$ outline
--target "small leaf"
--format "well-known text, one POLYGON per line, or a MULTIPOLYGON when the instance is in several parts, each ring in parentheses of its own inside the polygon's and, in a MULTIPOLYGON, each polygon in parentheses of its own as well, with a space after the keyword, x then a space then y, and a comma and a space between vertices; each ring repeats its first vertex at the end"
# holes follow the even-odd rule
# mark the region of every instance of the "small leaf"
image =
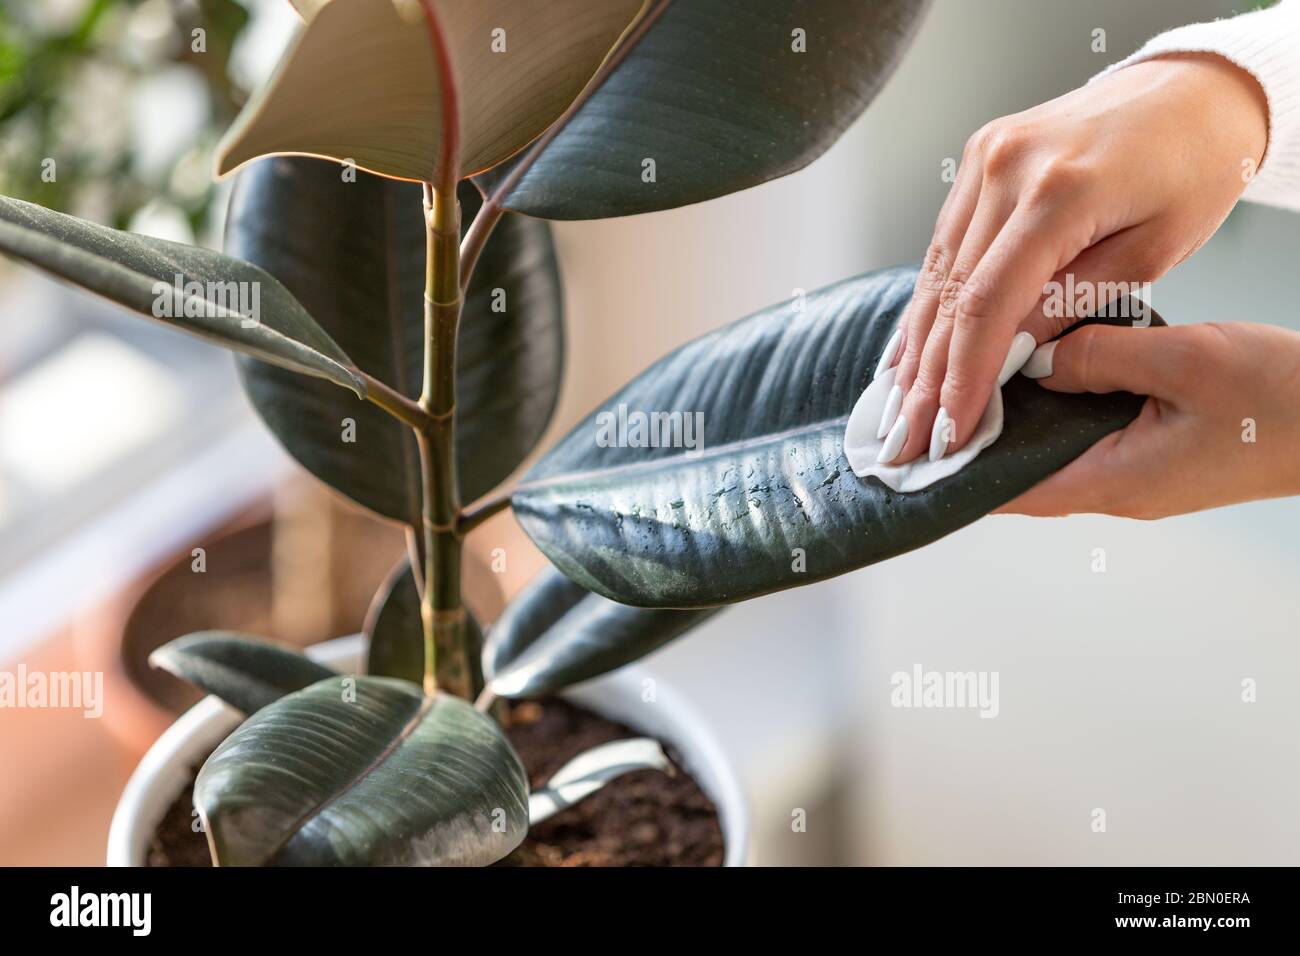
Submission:
POLYGON ((251 101, 219 146, 218 172, 223 175, 262 155, 301 154, 353 161, 359 168, 399 179, 438 182, 444 124, 459 121, 459 167, 464 177, 489 168, 520 149, 554 121, 584 86, 641 7, 641 0, 547 0, 543 3, 508 0, 429 0, 449 52, 456 91, 444 91, 425 5, 419 0, 335 0, 299 7, 310 18, 267 86, 251 101), (444 109, 444 99, 454 100, 455 113, 444 109))
MULTIPOLYGON (((420 187, 360 173, 346 182, 338 165, 294 156, 261 162, 239 173, 233 190, 227 224, 226 249, 268 271, 286 285, 364 369, 409 398, 418 398, 422 385, 425 234, 420 187)), ((546 223, 509 213, 498 224, 484 248, 465 297, 457 351, 457 471, 462 501, 478 499, 516 469, 544 433, 558 398, 563 362, 563 321, 560 278, 551 236, 546 223)), ((387 517, 418 526, 421 506, 418 450, 410 429, 374 406, 297 375, 247 359, 240 363, 241 381, 256 411, 292 456, 317 477, 361 505, 387 517), (349 441, 341 440, 344 419, 355 422, 349 441)), ((466 183, 459 189, 466 224, 480 205, 476 189, 466 183)))
POLYGON ((365 397, 365 385, 355 365, 280 282, 257 266, 213 251, 112 229, 25 202, 0 196, 0 250, 144 315, 272 364, 328 380, 365 397))
MULTIPOLYGON (((369 675, 401 678, 418 684, 422 681, 424 669, 424 645, 419 596, 408 561, 404 559, 398 563, 376 595, 364 627, 368 640, 368 659, 366 671, 369 675)), ((474 686, 482 686, 482 675, 477 670, 483 639, 479 625, 466 609, 466 636, 474 686)))
POLYGON ((334 677, 283 698, 255 713, 212 754, 198 775, 193 794, 217 865, 487 865, 508 854, 522 841, 527 829, 527 780, 522 765, 496 723, 462 700, 443 694, 425 697, 409 682, 377 677, 334 677))
POLYGON ((928 4, 921 0, 652 0, 646 13, 611 54, 596 82, 590 83, 564 118, 523 153, 479 178, 479 187, 506 208, 550 219, 593 219, 668 209, 721 196, 792 173, 821 156, 868 105, 892 73, 913 38, 928 4))
POLYGON ((584 589, 554 569, 546 568, 509 606, 493 626, 484 649, 484 672, 490 676, 489 688, 498 697, 539 697, 610 671, 645 656, 706 620, 722 608, 695 610, 645 609, 618 603, 584 589))
MULTIPOLYGON (((709 607, 821 580, 919 548, 982 517, 1072 461, 1104 436, 1124 427, 1140 413, 1144 398, 1123 392, 1103 395, 1058 393, 1018 375, 1003 388, 1005 427, 999 439, 959 472, 917 492, 903 494, 853 474, 843 451, 844 427, 912 293, 917 270, 908 266, 868 274, 775 306, 689 343, 655 363, 558 443, 528 474, 511 498, 514 512, 523 527, 557 567, 582 586, 615 600, 651 607, 709 607), (643 427, 636 442, 618 421, 624 413, 661 416, 654 447, 643 427)), ((1128 325, 1128 310, 1115 302, 1100 321, 1128 325)))
POLYGON ((203 631, 172 640, 153 651, 149 658, 150 665, 168 672, 223 700, 245 714, 251 714, 281 697, 335 675, 334 671, 315 662, 298 652, 256 637, 223 631, 203 631))
POLYGON ((529 796, 529 825, 535 826, 595 793, 612 780, 629 772, 650 769, 671 773, 672 766, 658 741, 648 738, 634 738, 614 741, 594 747, 577 756, 556 771, 544 787, 529 796))

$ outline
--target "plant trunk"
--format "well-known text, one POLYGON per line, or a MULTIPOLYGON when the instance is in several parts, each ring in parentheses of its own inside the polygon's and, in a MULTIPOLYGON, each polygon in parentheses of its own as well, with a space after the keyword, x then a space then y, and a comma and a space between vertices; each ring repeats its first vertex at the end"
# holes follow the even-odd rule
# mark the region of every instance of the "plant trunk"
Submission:
POLYGON ((471 700, 475 692, 466 646, 465 612, 460 598, 461 544, 456 527, 460 512, 455 454, 455 347, 462 302, 459 277, 460 210, 453 186, 440 191, 425 186, 425 213, 427 232, 425 311, 425 373, 420 405, 432 419, 428 427, 417 433, 423 477, 423 516, 424 561, 421 612, 425 652, 424 691, 431 694, 437 689, 471 700))

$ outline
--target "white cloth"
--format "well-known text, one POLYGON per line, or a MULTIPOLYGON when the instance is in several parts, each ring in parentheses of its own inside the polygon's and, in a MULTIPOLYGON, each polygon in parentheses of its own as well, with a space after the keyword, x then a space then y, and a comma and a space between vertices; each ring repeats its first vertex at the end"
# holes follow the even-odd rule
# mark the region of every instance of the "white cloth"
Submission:
POLYGON ((894 491, 909 492, 921 490, 938 480, 956 473, 999 437, 1003 429, 1004 415, 1000 388, 995 388, 974 434, 964 447, 932 463, 924 452, 914 460, 900 465, 880 464, 876 460, 884 441, 876 437, 886 401, 897 374, 896 365, 881 373, 861 395, 853 408, 845 430, 844 451, 852 470, 860 477, 875 476, 894 491))

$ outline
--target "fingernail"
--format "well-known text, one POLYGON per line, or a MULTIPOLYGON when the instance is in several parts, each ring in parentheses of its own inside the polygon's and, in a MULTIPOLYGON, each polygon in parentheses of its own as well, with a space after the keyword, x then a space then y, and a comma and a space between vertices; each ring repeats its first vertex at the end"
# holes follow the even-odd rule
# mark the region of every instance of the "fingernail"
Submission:
POLYGON ((998 385, 1002 386, 1024 365, 1035 349, 1036 341, 1031 333, 1021 332, 1014 337, 1004 364, 998 376, 998 385))
POLYGON ((875 438, 880 439, 884 438, 892 427, 898 416, 903 399, 903 393, 900 385, 894 385, 888 395, 875 438))
POLYGON ((1053 355, 1059 340, 1047 343, 1037 348, 1025 363, 1021 370, 1022 374, 1031 379, 1038 379, 1051 376, 1053 371, 1053 355))
POLYGON ((907 439, 908 431, 906 416, 898 418, 889 432, 877 457, 877 463, 888 463, 893 461, 901 451, 907 439))
POLYGON ((932 431, 929 448, 929 461, 935 462, 942 458, 946 452, 949 442, 948 438, 949 424, 951 420, 946 410, 941 407, 936 417, 932 431))
POLYGON ((903 335, 903 330, 901 326, 896 328, 886 345, 873 374, 873 379, 877 377, 890 367, 897 356, 903 335))

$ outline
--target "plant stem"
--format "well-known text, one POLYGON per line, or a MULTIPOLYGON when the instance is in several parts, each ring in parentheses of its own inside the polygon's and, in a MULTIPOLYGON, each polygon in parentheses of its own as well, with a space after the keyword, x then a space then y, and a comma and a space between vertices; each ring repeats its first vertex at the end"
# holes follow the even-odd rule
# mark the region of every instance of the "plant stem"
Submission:
POLYGON ((455 531, 460 514, 455 455, 455 346, 462 301, 459 280, 460 214, 453 175, 437 190, 427 183, 424 192, 426 228, 425 357, 423 389, 418 406, 429 416, 429 427, 416 431, 423 481, 424 580, 421 613, 425 651, 424 691, 431 694, 438 688, 466 699, 472 694, 465 635, 465 611, 460 600, 461 542, 455 531))
POLYGON ((361 377, 365 380, 367 387, 367 400, 417 431, 427 430, 433 426, 433 421, 425 410, 418 404, 372 376, 362 372, 361 377))
POLYGON ((463 293, 467 289, 474 269, 480 255, 493 230, 504 214, 505 210, 499 203, 493 200, 487 200, 479 209, 460 247, 460 285, 463 293))
POLYGON ((510 507, 511 503, 511 495, 507 493, 491 499, 478 507, 461 513, 458 523, 457 532, 460 537, 464 537, 484 522, 498 513, 510 507))

